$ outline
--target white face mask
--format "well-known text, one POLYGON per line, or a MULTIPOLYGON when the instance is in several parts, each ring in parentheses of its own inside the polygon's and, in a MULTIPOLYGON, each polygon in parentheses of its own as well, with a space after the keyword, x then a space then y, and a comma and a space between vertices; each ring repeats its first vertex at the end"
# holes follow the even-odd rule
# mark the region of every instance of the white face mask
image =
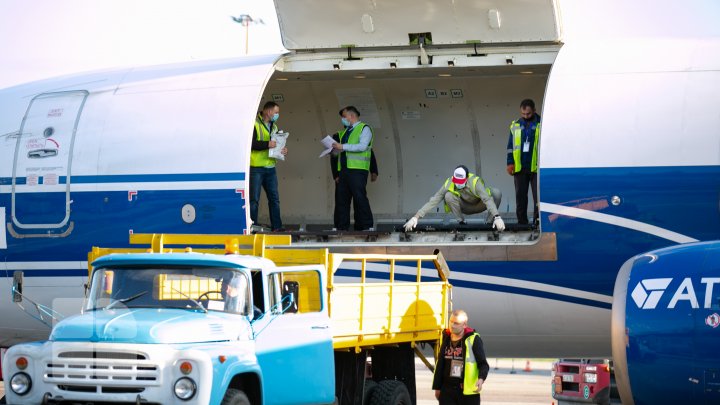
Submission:
POLYGON ((451 326, 451 332, 456 335, 458 335, 464 331, 464 327, 462 326, 451 326))
POLYGON ((461 185, 457 184, 455 184, 456 189, 460 189, 460 190, 465 188, 467 183, 467 182, 461 185))

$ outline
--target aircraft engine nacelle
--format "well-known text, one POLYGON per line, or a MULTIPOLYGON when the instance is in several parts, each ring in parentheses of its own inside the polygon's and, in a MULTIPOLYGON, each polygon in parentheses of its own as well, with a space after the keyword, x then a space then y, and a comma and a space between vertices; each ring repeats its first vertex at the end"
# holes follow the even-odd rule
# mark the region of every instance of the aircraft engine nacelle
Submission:
POLYGON ((628 405, 692 403, 690 404, 719 404, 720 398, 720 241, 679 245, 635 256, 623 265, 616 279, 612 312, 612 347, 616 378, 623 404, 628 405))

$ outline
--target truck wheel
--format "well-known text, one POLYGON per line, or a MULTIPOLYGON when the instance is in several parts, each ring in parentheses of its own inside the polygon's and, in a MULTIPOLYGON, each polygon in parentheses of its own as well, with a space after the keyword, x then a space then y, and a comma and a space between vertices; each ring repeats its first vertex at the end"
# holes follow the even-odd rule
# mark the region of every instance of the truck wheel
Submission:
POLYGON ((371 398, 370 405, 412 405, 410 395, 405 384, 400 381, 394 380, 384 380, 379 382, 377 387, 375 388, 371 398))
POLYGON ((364 384, 363 405, 369 405, 371 401, 372 400, 370 400, 374 392, 378 386, 377 382, 371 379, 366 379, 364 384))
POLYGON ((221 405, 251 405, 251 404, 246 394, 240 390, 229 388, 221 402, 221 405))

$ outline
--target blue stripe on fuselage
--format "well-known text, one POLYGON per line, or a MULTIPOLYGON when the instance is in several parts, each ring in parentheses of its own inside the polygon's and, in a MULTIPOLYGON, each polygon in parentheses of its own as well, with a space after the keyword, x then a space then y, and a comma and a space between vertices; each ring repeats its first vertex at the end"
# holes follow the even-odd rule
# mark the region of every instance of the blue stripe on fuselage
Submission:
MULTIPOLYGON (((698 167, 602 168, 542 169, 540 175, 540 196, 543 202, 589 210, 651 224, 701 240, 720 239, 720 214, 718 210, 718 193, 720 189, 720 166, 698 167), (613 196, 619 196, 622 202, 617 207, 610 203, 613 196)), ((233 190, 189 190, 185 191, 141 191, 134 202, 128 202, 126 192, 94 192, 72 193, 73 207, 71 218, 76 227, 67 238, 41 238, 17 240, 8 235, 8 251, 2 251, 4 261, 45 261, 84 260, 91 246, 96 245, 124 247, 128 245, 128 232, 203 233, 240 233, 245 226, 244 200, 233 190), (186 202, 196 206, 198 219, 191 225, 181 221, 180 209, 186 202), (40 260, 37 252, 45 252, 40 260)), ((616 273, 624 261, 638 253, 674 244, 668 240, 634 230, 588 220, 543 213, 541 217, 543 232, 556 232, 558 261, 531 261, 511 262, 489 261, 450 261, 452 272, 478 274, 534 282, 605 295, 612 295, 616 273)), ((515 289, 516 293, 537 296, 542 293, 548 298, 597 306, 607 304, 532 290, 515 289)), ((508 287, 457 280, 456 285, 499 291, 508 287)), ((0 205, 10 207, 10 194, 0 195, 0 205)))
MULTIPOLYGON (((87 261, 87 252, 94 246, 129 247, 128 233, 216 233, 238 234, 246 227, 244 206, 246 202, 238 192, 232 190, 169 190, 139 191, 129 202, 127 191, 104 191, 71 193, 72 211, 70 218, 74 226, 68 237, 30 238, 17 239, 7 233, 8 250, 0 250, 3 262, 58 261, 87 261), (181 210, 186 203, 195 206, 195 220, 191 223, 184 223, 181 210)), ((0 195, 0 206, 10 207, 10 193, 0 195)), ((10 221, 10 210, 6 209, 5 223, 10 221)))
MULTIPOLYGON (((240 181, 245 180, 245 173, 240 172, 236 173, 196 173, 174 174, 134 174, 112 175, 78 175, 72 176, 72 184, 117 183, 159 182, 179 182, 202 181, 240 181)), ((0 177, 0 185, 12 185, 12 177, 0 177)), ((16 177, 16 184, 26 184, 26 177, 16 177)), ((61 176, 59 180, 60 184, 67 184, 67 176, 61 176)))

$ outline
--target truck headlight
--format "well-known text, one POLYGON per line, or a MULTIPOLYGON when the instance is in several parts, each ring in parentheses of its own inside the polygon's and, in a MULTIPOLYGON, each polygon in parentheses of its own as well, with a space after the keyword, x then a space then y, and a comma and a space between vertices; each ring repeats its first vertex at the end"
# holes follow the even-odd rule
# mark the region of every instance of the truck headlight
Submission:
POLYGON ((585 373, 584 376, 585 383, 597 383, 597 374, 593 373, 585 373))
POLYGON ((21 372, 14 374, 10 381, 10 387, 12 391, 16 394, 21 396, 26 394, 31 390, 32 382, 30 376, 25 373, 21 372))
POLYGON ((184 377, 177 380, 174 386, 174 392, 177 397, 182 400, 188 400, 192 398, 196 393, 197 387, 195 383, 191 378, 184 377))

